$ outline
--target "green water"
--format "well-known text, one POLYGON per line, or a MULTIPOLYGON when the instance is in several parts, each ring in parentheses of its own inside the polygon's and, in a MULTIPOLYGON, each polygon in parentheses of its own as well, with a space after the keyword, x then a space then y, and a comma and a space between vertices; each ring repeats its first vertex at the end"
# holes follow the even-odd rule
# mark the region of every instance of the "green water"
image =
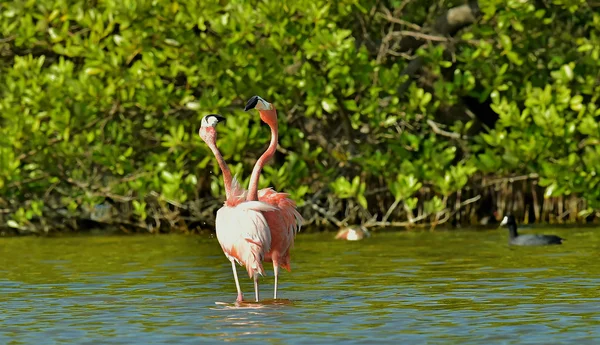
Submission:
MULTIPOLYGON (((541 247, 508 247, 506 230, 478 232, 468 231, 411 233, 407 232, 377 233, 362 242, 333 241, 334 234, 299 234, 293 254, 293 271, 282 273, 280 295, 284 302, 236 307, 231 304, 221 305, 214 302, 233 302, 236 295, 229 263, 224 257, 215 238, 202 238, 194 236, 166 236, 39 238, 0 238, 0 344, 201 344, 227 341, 281 344, 317 344, 339 342, 351 344, 392 343, 487 343, 520 344, 592 343, 600 337, 600 267, 598 263, 600 229, 545 230, 567 239, 563 246, 541 247)), ((271 298, 272 279, 271 275, 263 280, 262 298, 271 298)), ((242 274, 242 287, 248 298, 252 297, 252 283, 242 274)))

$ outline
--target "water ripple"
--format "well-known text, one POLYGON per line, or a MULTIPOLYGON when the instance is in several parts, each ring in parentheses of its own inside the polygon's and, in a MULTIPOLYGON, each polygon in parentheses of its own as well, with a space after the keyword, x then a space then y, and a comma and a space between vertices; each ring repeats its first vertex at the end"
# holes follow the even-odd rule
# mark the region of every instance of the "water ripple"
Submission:
MULTIPOLYGON (((600 240, 592 229, 563 233, 569 240, 568 245, 552 248, 511 248, 499 232, 413 233, 377 233, 362 243, 333 242, 331 234, 300 235, 293 256, 293 272, 282 274, 280 289, 282 300, 272 301, 272 275, 261 280, 262 303, 234 304, 235 290, 229 266, 214 238, 199 240, 184 236, 43 239, 39 238, 0 239, 3 253, 0 257, 0 344, 185 344, 235 342, 249 343, 296 344, 334 343, 355 344, 389 343, 478 344, 491 342, 504 344, 591 343, 600 336, 600 268, 594 265, 600 240)), ((252 297, 252 284, 242 269, 240 278, 247 297, 252 297)))

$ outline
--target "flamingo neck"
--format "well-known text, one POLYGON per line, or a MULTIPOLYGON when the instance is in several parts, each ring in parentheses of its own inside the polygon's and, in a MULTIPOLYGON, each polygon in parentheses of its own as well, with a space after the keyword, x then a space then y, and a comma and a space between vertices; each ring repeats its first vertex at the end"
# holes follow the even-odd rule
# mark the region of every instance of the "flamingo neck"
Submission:
POLYGON ((219 166, 222 172, 224 183, 225 190, 226 194, 226 199, 229 200, 231 196, 231 192, 232 176, 230 170, 228 166, 216 145, 216 140, 212 140, 208 145, 217 160, 219 166))
POLYGON ((258 200, 258 184, 260 176, 262 169, 267 162, 274 156, 277 147, 278 141, 278 125, 276 121, 273 124, 270 120, 269 122, 267 122, 271 130, 271 138, 269 146, 265 152, 261 156, 257 161, 253 169, 249 185, 247 200, 250 201, 254 201, 258 200))

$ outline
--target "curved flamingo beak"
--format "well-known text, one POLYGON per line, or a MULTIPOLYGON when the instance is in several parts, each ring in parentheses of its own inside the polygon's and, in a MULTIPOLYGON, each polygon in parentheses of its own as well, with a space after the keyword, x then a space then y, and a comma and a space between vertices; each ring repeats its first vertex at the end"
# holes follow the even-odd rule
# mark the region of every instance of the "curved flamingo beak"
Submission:
POLYGON ((218 122, 225 122, 226 120, 227 119, 223 116, 218 114, 211 114, 207 116, 211 116, 216 118, 218 122))
POLYGON ((252 109, 263 110, 272 110, 272 105, 268 102, 258 96, 254 96, 249 99, 243 111, 247 111, 252 109))
POLYGON ((211 114, 204 116, 201 122, 201 127, 213 127, 220 122, 225 122, 226 118, 221 115, 217 114, 211 114))

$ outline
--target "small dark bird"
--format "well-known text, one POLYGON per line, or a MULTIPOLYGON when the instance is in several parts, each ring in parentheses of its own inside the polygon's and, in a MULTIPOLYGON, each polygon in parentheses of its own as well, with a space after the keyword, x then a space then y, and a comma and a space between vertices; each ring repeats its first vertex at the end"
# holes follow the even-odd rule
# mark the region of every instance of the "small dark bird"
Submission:
POLYGON ((513 245, 526 246, 556 245, 561 244, 564 239, 558 236, 554 235, 542 235, 536 234, 518 235, 517 230, 517 224, 514 216, 509 214, 510 215, 505 216, 499 226, 507 225, 509 232, 509 244, 513 245))

